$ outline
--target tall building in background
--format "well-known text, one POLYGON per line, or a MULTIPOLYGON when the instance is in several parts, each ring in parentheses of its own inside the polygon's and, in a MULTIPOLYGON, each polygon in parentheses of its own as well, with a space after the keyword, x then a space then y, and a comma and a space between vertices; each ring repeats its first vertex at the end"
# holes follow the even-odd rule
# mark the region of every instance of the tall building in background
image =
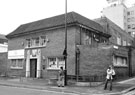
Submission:
POLYGON ((134 37, 135 37, 135 5, 127 9, 127 29, 128 33, 134 37))
POLYGON ((107 0, 108 4, 108 7, 104 8, 102 12, 103 14, 103 16, 107 17, 109 19, 117 25, 122 29, 129 33, 132 37, 135 37, 135 12, 134 14, 135 10, 135 6, 129 8, 128 9, 124 3, 125 0, 107 0))

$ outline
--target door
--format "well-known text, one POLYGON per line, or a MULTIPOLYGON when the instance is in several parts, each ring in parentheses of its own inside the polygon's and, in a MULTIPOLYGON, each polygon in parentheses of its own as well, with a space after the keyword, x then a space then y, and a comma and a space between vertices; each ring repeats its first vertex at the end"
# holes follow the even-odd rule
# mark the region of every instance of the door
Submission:
POLYGON ((30 77, 35 78, 36 78, 37 70, 37 59, 30 59, 30 77))

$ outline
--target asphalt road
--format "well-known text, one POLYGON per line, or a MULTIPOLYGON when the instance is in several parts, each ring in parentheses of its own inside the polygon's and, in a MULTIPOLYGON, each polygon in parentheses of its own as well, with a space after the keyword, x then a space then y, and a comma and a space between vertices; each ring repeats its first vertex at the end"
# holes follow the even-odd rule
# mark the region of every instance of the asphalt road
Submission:
POLYGON ((131 90, 133 91, 129 91, 128 93, 122 95, 135 95, 135 90, 131 90))
POLYGON ((70 93, 60 92, 45 90, 40 90, 36 89, 24 88, 16 87, 4 86, 0 86, 0 95, 77 95, 79 94, 70 93))

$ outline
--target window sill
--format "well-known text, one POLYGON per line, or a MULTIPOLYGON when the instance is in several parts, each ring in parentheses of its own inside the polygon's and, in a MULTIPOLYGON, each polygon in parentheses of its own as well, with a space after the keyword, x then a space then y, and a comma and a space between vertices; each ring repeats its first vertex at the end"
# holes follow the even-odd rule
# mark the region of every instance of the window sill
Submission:
POLYGON ((114 67, 118 67, 122 68, 121 67, 125 68, 129 67, 125 65, 122 66, 118 65, 114 65, 114 67))
POLYGON ((58 68, 47 68, 47 70, 61 70, 58 68))
POLYGON ((12 69, 23 69, 23 67, 9 67, 12 69))
POLYGON ((25 49, 30 49, 31 47, 31 49, 35 48, 39 48, 46 47, 46 45, 42 45, 44 46, 35 46, 29 47, 25 47, 25 49))

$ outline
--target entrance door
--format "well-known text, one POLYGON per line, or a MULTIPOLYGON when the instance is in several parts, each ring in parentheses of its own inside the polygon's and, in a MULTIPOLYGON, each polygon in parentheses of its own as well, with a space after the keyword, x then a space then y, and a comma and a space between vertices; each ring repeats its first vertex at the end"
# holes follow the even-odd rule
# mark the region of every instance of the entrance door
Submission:
POLYGON ((30 77, 35 78, 36 78, 37 70, 37 59, 30 59, 30 77))

